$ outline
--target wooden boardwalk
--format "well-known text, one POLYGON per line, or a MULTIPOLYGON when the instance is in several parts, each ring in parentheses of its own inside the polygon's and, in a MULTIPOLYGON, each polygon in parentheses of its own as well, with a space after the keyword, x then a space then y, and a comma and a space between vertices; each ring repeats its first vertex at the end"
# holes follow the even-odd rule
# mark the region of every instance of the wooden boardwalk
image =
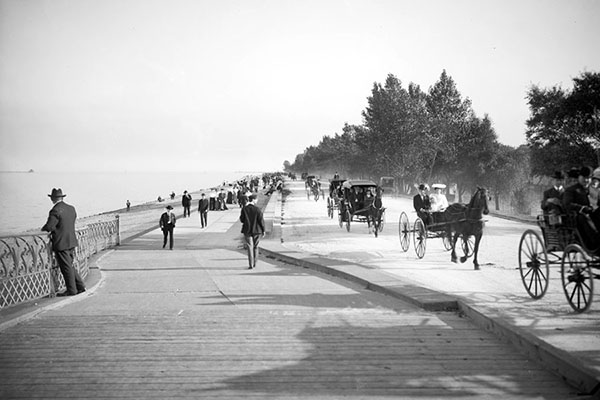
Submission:
POLYGON ((105 278, 93 292, 64 301, 63 306, 46 311, 35 318, 0 331, 0 399, 51 399, 55 398, 92 399, 200 399, 281 398, 285 399, 382 398, 432 399, 443 398, 561 399, 578 398, 574 390, 515 350, 454 313, 432 313, 340 280, 263 258, 255 270, 247 270, 245 255, 238 250, 237 226, 224 233, 194 231, 194 217, 180 222, 175 251, 162 251, 160 233, 151 232, 103 256, 98 262, 105 278))

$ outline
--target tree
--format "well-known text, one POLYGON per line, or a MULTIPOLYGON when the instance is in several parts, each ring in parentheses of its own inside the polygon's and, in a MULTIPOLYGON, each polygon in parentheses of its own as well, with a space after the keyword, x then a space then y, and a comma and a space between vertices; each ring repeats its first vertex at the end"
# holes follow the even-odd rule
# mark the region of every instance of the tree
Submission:
POLYGON ((527 122, 526 138, 532 154, 531 158, 532 172, 538 175, 549 175, 555 170, 565 170, 575 165, 585 164, 595 166, 600 162, 600 134, 598 128, 600 113, 600 73, 585 73, 580 77, 574 79, 574 89, 566 91, 556 85, 546 90, 533 85, 528 91, 527 98, 530 110, 530 116, 527 122))
POLYGON ((458 151, 464 138, 469 119, 473 117, 470 99, 463 100, 452 78, 443 70, 439 79, 430 89, 426 101, 426 105, 429 116, 429 129, 423 140, 423 148, 426 165, 430 165, 428 180, 434 175, 456 175, 458 151))

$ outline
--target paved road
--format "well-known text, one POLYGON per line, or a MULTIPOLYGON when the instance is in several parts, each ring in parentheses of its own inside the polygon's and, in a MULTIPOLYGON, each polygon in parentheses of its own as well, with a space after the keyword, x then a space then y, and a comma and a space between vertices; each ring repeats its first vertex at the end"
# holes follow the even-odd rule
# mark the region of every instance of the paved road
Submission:
POLYGON ((484 315, 496 318, 503 323, 516 327, 525 333, 533 335, 550 348, 564 351, 573 357, 575 363, 583 364, 596 381, 600 381, 600 305, 597 301, 588 312, 583 314, 573 313, 565 298, 560 281, 560 271, 556 267, 552 269, 549 291, 544 298, 536 301, 528 296, 521 282, 518 266, 518 251, 521 234, 528 229, 538 229, 533 225, 488 216, 480 250, 479 260, 482 265, 480 271, 474 271, 470 260, 463 264, 451 263, 449 254, 443 247, 441 239, 428 240, 424 259, 417 259, 412 242, 408 252, 404 253, 400 247, 398 232, 398 222, 401 211, 407 212, 412 225, 416 217, 410 199, 394 198, 384 198, 386 209, 386 224, 382 233, 378 238, 368 232, 366 224, 352 223, 350 232, 338 226, 337 220, 327 218, 326 201, 309 201, 303 193, 303 183, 290 182, 289 187, 292 191, 283 204, 282 229, 283 247, 304 254, 316 255, 326 259, 342 261, 350 265, 339 264, 332 267, 343 272, 351 266, 362 268, 362 272, 376 269, 407 284, 425 288, 452 296, 473 307, 484 315))
POLYGON ((37 316, 0 331, 0 398, 134 398, 261 398, 464 398, 559 399, 578 398, 576 390, 493 335, 475 327, 470 321, 453 312, 430 312, 341 279, 281 263, 270 258, 261 258, 257 270, 249 270, 239 239, 238 209, 210 214, 209 229, 199 230, 197 218, 179 219, 176 231, 175 251, 163 250, 161 232, 153 231, 102 255, 96 262, 102 279, 84 295, 40 302, 47 305, 37 316))

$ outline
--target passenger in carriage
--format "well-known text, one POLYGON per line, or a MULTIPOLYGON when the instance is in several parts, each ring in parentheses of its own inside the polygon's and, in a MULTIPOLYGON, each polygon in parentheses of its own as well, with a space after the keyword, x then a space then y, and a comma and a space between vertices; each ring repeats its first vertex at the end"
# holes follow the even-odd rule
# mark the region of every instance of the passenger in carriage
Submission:
POLYGON ((553 187, 543 192, 543 198, 541 203, 541 207, 545 216, 544 217, 547 223, 551 225, 557 225, 562 223, 562 219, 561 214, 564 214, 564 210, 562 206, 562 200, 564 193, 564 189, 563 185, 564 179, 564 174, 560 171, 556 171, 553 176, 553 187))
POLYGON ((591 168, 583 166, 578 172, 577 183, 570 186, 565 190, 562 203, 565 210, 576 214, 576 225, 583 240, 586 247, 592 250, 600 249, 600 235, 595 222, 600 220, 599 210, 592 209, 588 195, 588 190, 591 180, 591 168))
POLYGON ((443 184, 433 184, 432 187, 434 189, 434 193, 429 196, 431 207, 431 213, 433 223, 437 223, 444 222, 444 212, 448 206, 448 202, 446 197, 443 193, 443 189, 447 186, 443 184))
POLYGON ((363 188, 359 187, 356 187, 356 192, 357 190, 356 197, 356 210, 361 210, 365 208, 366 194, 363 188))
POLYGON ((430 212, 431 206, 430 199, 428 194, 429 190, 429 186, 425 183, 421 183, 418 187, 419 193, 413 197, 413 204, 414 208, 418 215, 423 221, 426 226, 431 223, 431 219, 430 212))

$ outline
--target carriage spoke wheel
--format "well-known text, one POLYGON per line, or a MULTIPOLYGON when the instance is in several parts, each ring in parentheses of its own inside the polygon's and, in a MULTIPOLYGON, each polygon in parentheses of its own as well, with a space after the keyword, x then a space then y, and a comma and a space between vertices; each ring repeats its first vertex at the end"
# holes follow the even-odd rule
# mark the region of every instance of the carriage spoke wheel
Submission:
POLYGON ((348 211, 346 211, 346 228, 348 232, 350 232, 351 220, 352 216, 350 212, 348 211))
POLYGON ((474 236, 467 236, 466 239, 464 235, 461 235, 461 243, 463 252, 465 257, 469 258, 469 257, 473 256, 474 252, 474 243, 475 239, 474 236))
POLYGON ((414 238, 413 236, 414 241, 415 251, 418 258, 423 258, 425 253, 426 248, 427 232, 426 228, 423 222, 419 217, 415 222, 414 231, 414 238))
POLYGON ((535 299, 539 299, 543 297, 547 290, 549 282, 549 268, 548 255, 544 244, 539 234, 532 230, 527 230, 522 235, 519 246, 519 268, 522 282, 528 294, 535 299))
POLYGON ((409 221, 406 213, 402 212, 400 216, 399 223, 399 238, 401 247, 404 252, 408 251, 410 242, 410 232, 409 221))
POLYGON ((581 313, 589 309, 592 303, 593 295, 593 283, 594 277, 590 263, 590 258, 580 246, 572 243, 565 248, 564 255, 561 264, 561 275, 564 292, 570 305, 577 313, 581 313))

